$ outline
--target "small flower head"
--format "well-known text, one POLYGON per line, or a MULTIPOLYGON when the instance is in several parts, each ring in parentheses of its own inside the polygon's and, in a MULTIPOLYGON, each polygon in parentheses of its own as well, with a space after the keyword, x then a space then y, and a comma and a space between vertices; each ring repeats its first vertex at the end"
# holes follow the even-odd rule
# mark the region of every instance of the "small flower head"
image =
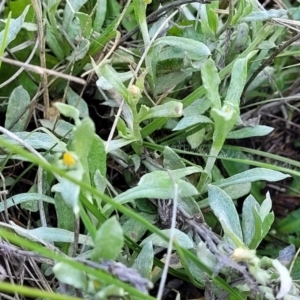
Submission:
POLYGON ((130 94, 134 97, 140 97, 141 93, 140 88, 135 85, 131 85, 129 88, 129 90, 130 94))
POLYGON ((65 152, 63 155, 62 159, 63 163, 66 167, 71 167, 75 166, 75 165, 77 161, 77 160, 71 152, 65 152))
POLYGON ((236 248, 232 254, 231 257, 234 261, 240 262, 242 261, 249 262, 253 262, 254 259, 255 261, 256 255, 256 251, 254 250, 245 249, 241 248, 236 248))

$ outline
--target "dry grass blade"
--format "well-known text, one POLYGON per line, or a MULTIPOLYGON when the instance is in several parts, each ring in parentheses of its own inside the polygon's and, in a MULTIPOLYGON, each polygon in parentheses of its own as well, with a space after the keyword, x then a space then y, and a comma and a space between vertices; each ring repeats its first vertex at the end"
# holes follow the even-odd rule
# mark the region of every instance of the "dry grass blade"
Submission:
POLYGON ((18 66, 23 67, 38 74, 47 74, 51 75, 68 80, 82 85, 85 85, 86 81, 80 78, 78 78, 74 76, 62 73, 61 73, 45 68, 28 64, 13 60, 2 57, 0 57, 0 60, 7 63, 18 66))

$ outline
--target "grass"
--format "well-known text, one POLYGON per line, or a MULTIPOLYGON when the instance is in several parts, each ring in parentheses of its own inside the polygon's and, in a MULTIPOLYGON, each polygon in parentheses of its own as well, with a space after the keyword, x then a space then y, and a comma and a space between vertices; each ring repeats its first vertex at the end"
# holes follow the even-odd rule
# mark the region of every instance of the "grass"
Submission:
POLYGON ((298 299, 299 263, 296 250, 299 246, 298 210, 287 208, 284 217, 276 208, 277 191, 285 187, 287 197, 295 198, 299 189, 299 162, 292 156, 297 154, 297 137, 294 133, 298 126, 297 87, 298 78, 297 63, 299 52, 296 45, 299 10, 293 1, 282 1, 274 7, 264 6, 257 1, 170 1, 159 7, 158 1, 127 0, 45 1, 17 1, 10 1, 1 13, 3 21, 0 26, 1 59, 0 122, 0 159, 1 191, 0 250, 4 258, 0 291, 4 298, 69 299, 189 299, 188 289, 198 298, 210 294, 219 299, 298 299), (20 270, 15 269, 14 260, 19 261, 20 270), (180 285, 171 290, 175 278, 180 285))

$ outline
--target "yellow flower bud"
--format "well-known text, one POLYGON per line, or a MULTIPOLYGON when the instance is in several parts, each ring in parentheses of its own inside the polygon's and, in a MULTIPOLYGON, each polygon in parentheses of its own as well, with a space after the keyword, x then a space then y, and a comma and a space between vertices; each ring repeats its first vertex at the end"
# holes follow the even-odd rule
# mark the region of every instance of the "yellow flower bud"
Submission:
POLYGON ((65 166, 69 167, 73 167, 76 163, 76 159, 70 152, 66 152, 63 154, 63 158, 62 159, 65 166))

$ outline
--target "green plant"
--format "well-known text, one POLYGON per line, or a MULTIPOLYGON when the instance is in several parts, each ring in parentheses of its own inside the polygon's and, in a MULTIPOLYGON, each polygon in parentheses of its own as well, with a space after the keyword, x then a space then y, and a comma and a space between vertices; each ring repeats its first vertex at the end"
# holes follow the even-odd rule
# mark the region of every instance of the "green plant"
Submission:
MULTIPOLYGON (((219 299, 280 299, 297 299, 298 289, 287 267, 294 254, 290 249, 287 261, 260 255, 261 244, 266 243, 275 218, 269 192, 262 200, 255 184, 262 182, 275 182, 299 175, 299 170, 249 159, 250 153, 299 167, 299 163, 279 156, 224 144, 230 140, 266 136, 272 132, 272 127, 259 124, 259 120, 244 120, 240 114, 244 104, 255 98, 255 92, 263 93, 268 76, 262 73, 251 83, 261 61, 268 62, 272 56, 272 49, 284 40, 284 29, 266 21, 286 16, 293 9, 262 10, 255 0, 230 1, 225 15, 219 7, 219 1, 198 1, 199 7, 189 1, 171 2, 147 15, 150 2, 139 0, 127 1, 123 9, 117 1, 49 1, 33 1, 37 22, 32 20, 32 8, 15 1, 21 13, 13 20, 7 15, 5 28, 0 34, 3 38, 1 56, 11 43, 22 44, 26 35, 35 30, 39 38, 36 46, 25 44, 32 55, 22 67, 42 73, 40 88, 34 77, 17 85, 6 82, 7 100, 4 127, 0 127, 1 173, 14 161, 25 163, 28 168, 15 179, 6 177, 5 181, 14 195, 0 203, 0 210, 8 218, 8 210, 19 204, 23 210, 38 214, 36 225, 26 229, 12 223, 1 222, 0 234, 12 244, 0 249, 7 254, 41 256, 52 260, 39 276, 51 276, 61 283, 59 287, 52 285, 53 295, 43 291, 32 290, 35 297, 54 299, 68 295, 70 299, 109 299, 115 296, 124 299, 155 299, 148 293, 155 283, 158 287, 157 298, 161 300, 168 272, 219 299), (100 105, 111 122, 108 136, 100 137, 96 128, 101 117, 91 118, 91 108, 100 105), (26 193, 14 193, 14 188, 24 176, 29 176, 34 169, 34 183, 26 193), (27 129, 34 105, 44 110, 44 118, 34 130, 27 129), (40 50, 40 68, 28 66, 38 46, 40 50), (135 26, 141 30, 142 45, 134 47, 137 37, 135 26), (93 82, 97 90, 94 96, 86 95, 93 82), (243 202, 240 216, 235 202, 242 197, 243 202), (120 25, 130 32, 121 38, 120 25), (179 17, 179 8, 183 3, 183 16, 179 17), (49 104, 49 96, 60 101, 49 104), (43 106, 35 105, 42 96, 43 106), (132 44, 124 44, 130 35, 132 44), (159 256, 160 251, 166 253, 165 259, 159 256), (207 214, 202 209, 211 209, 207 214)), ((13 292, 14 288, 0 281, 0 290, 13 292)), ((280 73, 281 67, 275 63, 269 71, 280 73)), ((28 289, 19 287, 18 294, 28 295, 28 289)), ((287 55, 289 44, 280 50, 287 55)), ((284 221, 275 228, 283 230, 284 221)), ((1 72, 5 72, 7 65, 2 65, 1 72)))

